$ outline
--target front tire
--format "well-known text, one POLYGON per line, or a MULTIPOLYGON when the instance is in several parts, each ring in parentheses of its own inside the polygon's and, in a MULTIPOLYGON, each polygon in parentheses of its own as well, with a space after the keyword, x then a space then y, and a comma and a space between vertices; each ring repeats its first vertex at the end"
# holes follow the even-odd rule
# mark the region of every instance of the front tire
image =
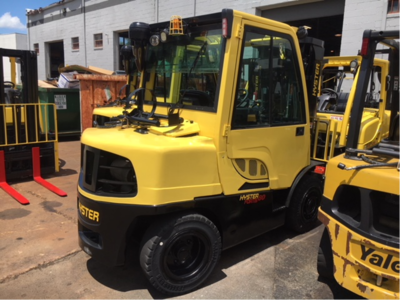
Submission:
POLYGON ((180 295, 194 290, 200 286, 207 278, 211 274, 219 259, 221 251, 221 239, 219 231, 216 227, 210 220, 203 216, 198 214, 190 214, 179 217, 171 218, 150 227, 143 238, 140 256, 140 264, 146 276, 150 282, 156 289, 165 294, 172 295, 180 295))
POLYGON ((322 237, 321 238, 321 239, 318 252, 317 269, 318 274, 322 277, 330 279, 334 279, 334 272, 333 255, 332 248, 328 231, 325 227, 322 237))
POLYGON ((318 209, 321 203, 323 187, 323 181, 316 176, 308 175, 300 181, 293 195, 288 208, 286 222, 289 228, 299 233, 304 233, 315 227, 318 223, 318 209))

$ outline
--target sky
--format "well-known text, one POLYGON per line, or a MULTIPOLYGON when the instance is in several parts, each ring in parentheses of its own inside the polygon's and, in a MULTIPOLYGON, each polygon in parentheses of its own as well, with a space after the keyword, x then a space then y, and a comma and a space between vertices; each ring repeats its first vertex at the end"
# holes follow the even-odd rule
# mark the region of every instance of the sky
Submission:
POLYGON ((0 34, 21 33, 27 33, 26 24, 26 10, 33 9, 37 9, 40 7, 46 7, 54 3, 59 1, 57 0, 0 0, 0 34))

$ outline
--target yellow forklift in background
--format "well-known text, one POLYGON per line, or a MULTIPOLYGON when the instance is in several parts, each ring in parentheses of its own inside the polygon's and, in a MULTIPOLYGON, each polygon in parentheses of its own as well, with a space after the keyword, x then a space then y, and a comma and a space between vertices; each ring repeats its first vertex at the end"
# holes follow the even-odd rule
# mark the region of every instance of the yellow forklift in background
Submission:
POLYGON ((352 110, 345 153, 329 160, 327 166, 324 193, 319 211, 319 218, 326 227, 321 239, 318 257, 317 269, 320 276, 334 278, 343 287, 365 298, 378 299, 399 299, 399 172, 400 168, 399 161, 399 42, 399 31, 379 31, 365 30, 363 37, 361 54, 360 77, 357 83, 352 110), (368 82, 373 74, 374 59, 378 44, 386 46, 385 50, 379 51, 387 53, 390 64, 390 75, 382 80, 386 82, 388 108, 390 108, 390 124, 388 137, 371 149, 359 149, 361 136, 360 131, 363 121, 362 108, 368 107, 368 82))
POLYGON ((120 52, 124 67, 125 74, 127 75, 127 83, 121 89, 118 98, 112 100, 108 103, 104 105, 100 106, 94 108, 92 115, 93 127, 103 126, 113 118, 123 114, 123 111, 130 108, 126 108, 127 100, 127 96, 134 90, 139 87, 140 79, 140 74, 137 69, 131 47, 129 46, 122 46, 120 52))
MULTIPOLYGON (((351 113, 351 110, 353 106, 357 83, 360 77, 360 70, 359 66, 362 62, 362 56, 345 56, 325 57, 320 79, 320 95, 318 99, 317 110, 317 122, 315 126, 316 133, 314 136, 312 157, 316 160, 320 160, 327 161, 334 156, 344 153, 346 144, 351 113)), ((362 124, 360 130, 359 149, 369 149, 376 145, 383 139, 387 138, 389 134, 389 129, 390 111, 387 107, 391 104, 388 98, 388 85, 390 77, 389 71, 391 66, 389 60, 375 58, 373 68, 370 79, 368 83, 368 90, 365 107, 363 107, 362 124)))
MULTIPOLYGON (((32 176, 37 182, 61 196, 65 196, 65 193, 44 180, 40 175, 47 175, 59 171, 58 150, 58 138, 57 129, 49 130, 50 118, 56 118, 56 109, 54 104, 43 104, 39 102, 38 93, 37 60, 37 54, 32 51, 8 49, 0 48, 0 92, 0 137, 0 187, 22 204, 29 204, 29 200, 13 189, 8 185, 7 180, 13 180, 32 176), (14 81, 4 81, 3 67, 3 58, 11 58, 12 77, 14 81), (16 89, 15 81, 15 64, 17 60, 20 67, 22 89, 16 89)), ((52 124, 57 124, 55 119, 52 124)))

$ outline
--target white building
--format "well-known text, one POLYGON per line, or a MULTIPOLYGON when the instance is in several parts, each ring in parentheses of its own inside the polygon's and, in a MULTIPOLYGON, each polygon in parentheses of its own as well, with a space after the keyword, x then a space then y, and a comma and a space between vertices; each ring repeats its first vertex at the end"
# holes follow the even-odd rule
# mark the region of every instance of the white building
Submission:
POLYGON ((111 70, 122 69, 119 52, 120 46, 128 42, 128 29, 130 24, 135 21, 150 23, 169 20, 172 15, 179 15, 183 17, 212 13, 220 11, 224 8, 230 8, 288 23, 295 26, 307 25, 312 27, 310 35, 325 41, 325 55, 355 55, 360 50, 362 34, 365 29, 383 30, 399 28, 399 15, 398 0, 217 0, 72 0, 62 0, 43 8, 39 8, 28 13, 28 39, 29 49, 38 51, 38 71, 39 80, 58 76, 58 66, 63 65, 72 65, 93 66, 111 70))
MULTIPOLYGON (((26 34, 14 33, 12 34, 1 34, 0 37, 0 48, 11 49, 26 50, 28 49, 27 36, 26 34)), ((5 57, 3 59, 3 71, 4 81, 11 81, 11 68, 10 59, 5 57)), ((17 67, 16 68, 16 78, 17 84, 21 83, 20 80, 19 69, 21 68, 17 67)))

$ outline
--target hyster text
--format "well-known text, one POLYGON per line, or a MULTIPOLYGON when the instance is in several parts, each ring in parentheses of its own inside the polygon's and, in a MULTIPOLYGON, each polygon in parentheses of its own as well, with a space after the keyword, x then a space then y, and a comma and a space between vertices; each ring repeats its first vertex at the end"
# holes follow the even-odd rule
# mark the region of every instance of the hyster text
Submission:
POLYGON ((266 199, 266 195, 264 194, 260 195, 259 193, 257 193, 253 194, 241 195, 239 200, 242 201, 244 201, 245 204, 251 204, 256 203, 262 201, 266 199))
POLYGON ((98 222, 99 222, 99 212, 92 210, 86 207, 80 203, 79 204, 79 209, 82 215, 86 217, 91 220, 98 222))

